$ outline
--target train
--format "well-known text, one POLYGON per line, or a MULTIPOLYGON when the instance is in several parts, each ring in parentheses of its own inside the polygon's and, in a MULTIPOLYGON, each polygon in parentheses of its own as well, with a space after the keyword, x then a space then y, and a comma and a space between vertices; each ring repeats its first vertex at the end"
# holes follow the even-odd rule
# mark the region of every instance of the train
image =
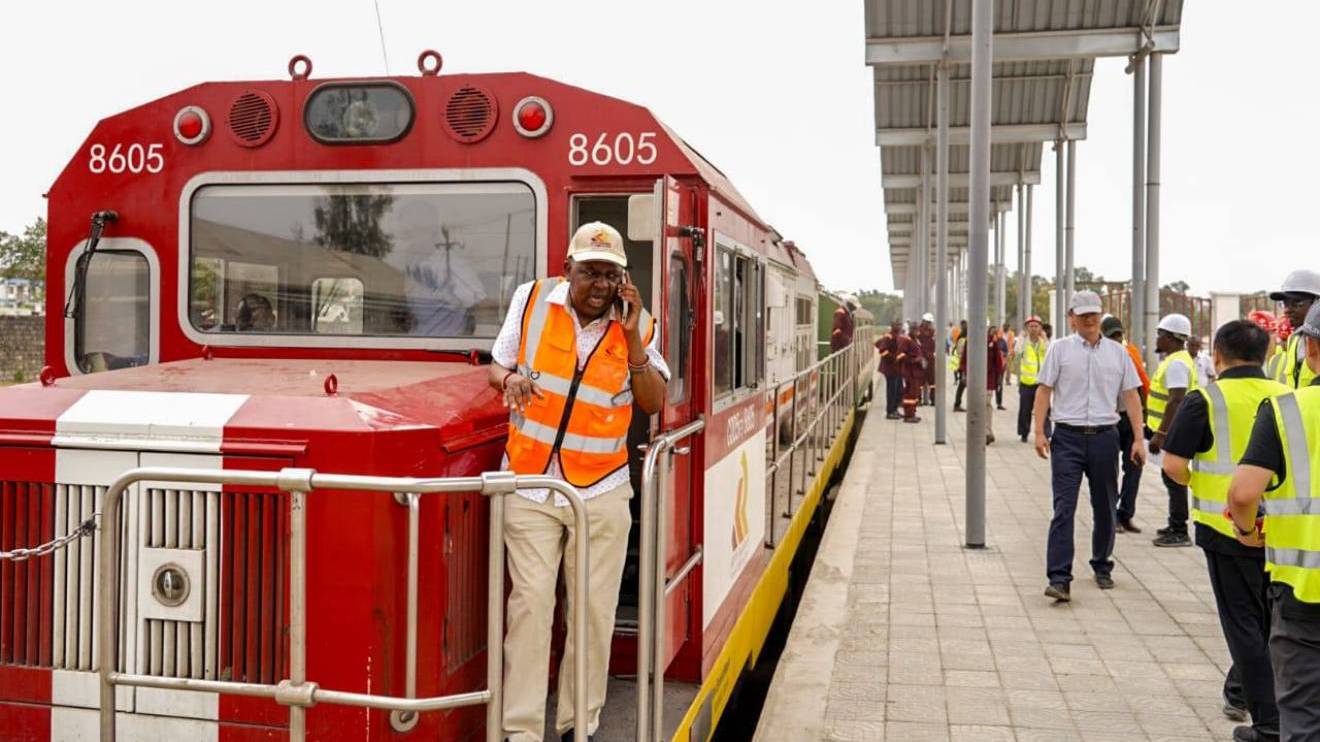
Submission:
POLYGON ((662 411, 636 417, 629 439, 635 490, 643 494, 646 443, 679 430, 652 499, 658 534, 651 557, 661 583, 650 647, 642 641, 645 497, 633 497, 634 523, 614 637, 609 698, 597 739, 633 739, 637 714, 648 715, 646 738, 710 740, 740 680, 755 666, 787 589, 790 567, 869 394, 875 363, 872 325, 860 325, 853 345, 818 360, 815 346, 819 288, 804 251, 774 231, 719 169, 643 106, 528 73, 442 74, 443 57, 426 50, 413 76, 319 79, 305 55, 291 59, 287 79, 204 82, 99 120, 49 189, 45 366, 38 380, 0 390, 0 737, 38 742, 95 738, 108 718, 121 739, 274 740, 492 739, 490 652, 504 628, 491 625, 492 495, 479 490, 431 494, 330 486, 304 493, 275 484, 310 473, 458 483, 500 469, 509 413, 487 382, 490 347, 517 285, 558 273, 577 225, 605 220, 625 234, 631 275, 661 327, 660 347, 672 373, 662 411), (144 466, 158 475, 124 484, 116 518, 101 510, 113 483, 144 466), (434 710, 406 711, 399 701, 449 694, 463 699, 434 710), (192 481, 176 471, 269 473, 192 481))

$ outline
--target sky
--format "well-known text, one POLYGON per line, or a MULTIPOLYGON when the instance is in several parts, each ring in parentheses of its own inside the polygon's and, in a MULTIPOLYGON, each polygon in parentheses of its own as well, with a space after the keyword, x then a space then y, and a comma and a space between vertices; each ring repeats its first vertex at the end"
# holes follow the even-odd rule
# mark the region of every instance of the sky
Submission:
MULTIPOLYGON (((391 73, 413 75, 419 51, 434 47, 444 55, 446 72, 528 71, 645 105, 725 172, 764 218, 806 250, 823 285, 836 290, 891 289, 878 149, 874 144, 872 77, 864 62, 863 2, 856 0, 788 4, 748 0, 669 0, 664 3, 583 0, 479 2, 379 0, 384 55, 373 0, 232 0, 212 6, 173 2, 79 2, 8 3, 0 14, 7 37, 0 47, 0 78, 7 100, 0 118, 0 231, 17 232, 46 210, 41 196, 99 119, 201 81, 283 79, 288 58, 302 52, 314 59, 314 76, 369 76, 391 73)), ((1161 281, 1185 280, 1197 294, 1274 288, 1293 267, 1317 267, 1307 220, 1317 188, 1304 186, 1320 164, 1313 137, 1288 137, 1289 126, 1320 120, 1320 99, 1303 86, 1320 5, 1302 0, 1273 0, 1267 13, 1248 13, 1240 2, 1187 3, 1180 52, 1165 60, 1161 281)), ((1132 83, 1121 60, 1100 60, 1091 86, 1088 139, 1078 143, 1076 262, 1112 281, 1130 275, 1132 83)), ((1054 156, 1047 148, 1034 200, 1033 273, 1054 275, 1054 156)), ((1016 216, 1009 217, 1008 253, 1015 256, 1016 216)))

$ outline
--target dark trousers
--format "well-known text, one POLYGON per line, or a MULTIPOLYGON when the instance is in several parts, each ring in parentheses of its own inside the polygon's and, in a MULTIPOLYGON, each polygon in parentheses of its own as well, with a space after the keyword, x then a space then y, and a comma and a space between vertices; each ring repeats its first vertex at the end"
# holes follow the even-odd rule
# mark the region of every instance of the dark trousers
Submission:
POLYGON ((1169 500, 1169 506, 1168 529, 1172 532, 1187 534, 1189 513, 1188 496, 1188 486, 1178 484, 1161 471, 1161 478, 1168 492, 1169 500))
POLYGON ((1224 687, 1225 700, 1246 706, 1250 713, 1252 725, 1258 732, 1272 736, 1279 733, 1279 712, 1275 702, 1273 675, 1268 646, 1270 626, 1267 576, 1265 571, 1263 550, 1259 557, 1235 556, 1206 549, 1205 554, 1222 630, 1233 662, 1224 687))
POLYGON ((1031 434, 1033 408, 1035 403, 1037 388, 1035 384, 1029 385, 1019 382, 1019 407, 1017 421, 1017 433, 1019 437, 1031 434))
POLYGON ((1274 684, 1279 714, 1281 742, 1320 742, 1320 606, 1300 603, 1292 596, 1290 588, 1276 583, 1270 586, 1272 616, 1269 641, 1270 656, 1274 672, 1274 684))
POLYGON ((1053 515, 1049 529, 1047 552, 1047 577, 1050 584, 1071 583, 1074 548, 1074 518, 1082 477, 1086 476, 1089 486, 1093 519, 1091 568, 1098 574, 1110 574, 1113 568, 1112 554, 1115 537, 1115 515, 1118 469, 1118 433, 1113 427, 1102 432, 1091 434, 1056 426, 1051 439, 1051 469, 1053 496, 1053 515))
POLYGON ((1118 423, 1119 439, 1119 452, 1122 475, 1117 512, 1119 522, 1134 518, 1137 497, 1142 471, 1142 467, 1131 460, 1130 452, 1136 438, 1129 421, 1125 414, 1118 423))
POLYGON ((1003 396, 1004 380, 1002 376, 998 380, 995 392, 995 403, 997 408, 1003 408, 1003 396))
POLYGON ((886 410, 887 414, 896 414, 901 403, 903 394, 904 384, 903 376, 899 373, 885 376, 886 384, 886 410))
POLYGON ((958 373, 957 375, 957 385, 955 395, 954 408, 961 408, 963 397, 966 387, 966 383, 965 374, 958 373))

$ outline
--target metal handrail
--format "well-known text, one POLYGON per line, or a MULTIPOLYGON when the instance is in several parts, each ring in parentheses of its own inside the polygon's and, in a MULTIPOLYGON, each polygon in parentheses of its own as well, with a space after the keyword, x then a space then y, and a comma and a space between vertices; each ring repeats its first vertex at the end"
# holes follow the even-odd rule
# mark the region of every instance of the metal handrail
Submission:
MULTIPOLYGON (((115 742, 115 685, 203 691, 269 698, 289 707, 289 739, 300 742, 306 737, 305 709, 320 702, 413 713, 486 704, 487 742, 496 742, 502 738, 503 650, 505 554, 503 536, 504 496, 523 488, 549 489, 566 497, 573 511, 576 548, 575 567, 579 576, 588 574, 588 524, 585 506, 575 487, 562 480, 545 476, 526 476, 505 472, 486 472, 479 476, 430 479, 324 474, 308 469, 288 468, 275 472, 269 471, 144 467, 128 470, 116 480, 104 496, 104 521, 97 559, 101 565, 119 564, 122 521, 119 504, 125 491, 136 482, 153 481, 272 487, 290 494, 290 677, 274 685, 151 676, 114 672, 117 663, 116 618, 120 597, 117 570, 102 568, 98 576, 101 596, 95 628, 99 642, 100 708, 100 740, 115 742), (487 690, 424 698, 406 698, 323 689, 306 679, 306 532, 305 496, 317 489, 422 493, 479 492, 490 497, 490 557, 488 567, 487 690)), ((575 611, 572 630, 578 651, 574 659, 574 722, 577 729, 587 729, 587 610, 575 611)), ((574 599, 580 608, 588 605, 588 579, 576 579, 574 599)))
MULTIPOLYGON (((657 477, 657 464, 662 453, 672 453, 676 443, 704 429, 706 420, 700 417, 690 423, 656 437, 648 445, 642 468, 641 487, 641 508, 637 660, 636 741, 659 740, 662 734, 663 682, 662 657, 666 591, 665 560, 660 557, 666 525, 661 501, 668 475, 668 467, 660 467, 657 477)), ((686 572, 675 576, 675 584, 686 572)))

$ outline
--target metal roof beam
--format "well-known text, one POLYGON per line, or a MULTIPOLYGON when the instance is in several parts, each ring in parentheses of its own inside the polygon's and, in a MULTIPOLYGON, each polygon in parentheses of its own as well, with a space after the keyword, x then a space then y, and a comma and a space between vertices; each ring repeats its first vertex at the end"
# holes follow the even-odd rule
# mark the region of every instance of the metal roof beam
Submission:
MULTIPOLYGON (((1029 171, 1021 173, 1014 171, 991 172, 990 181, 990 186, 1012 186, 1020 183, 1034 185, 1041 183, 1040 171, 1029 171)), ((917 174, 883 174, 882 179, 882 188, 919 188, 921 184, 921 176, 917 174)), ((965 173, 949 173, 949 187, 969 187, 969 175, 965 173)))
MULTIPOLYGON (((888 234, 893 235, 912 234, 915 226, 911 223, 899 223, 888 226, 888 234)), ((963 235, 967 234, 967 223, 964 219, 963 221, 950 221, 948 226, 953 227, 957 226, 960 229, 954 229, 949 232, 950 235, 963 235)), ((936 230, 932 229, 930 234, 934 235, 936 230)))
MULTIPOLYGON (((1145 42, 1141 29, 1136 27, 1035 32, 998 32, 994 34, 993 54, 995 62, 1129 56, 1144 51, 1151 52, 1174 53, 1179 50, 1179 27, 1156 27, 1149 48, 1142 48, 1145 42)), ((935 64, 945 59, 954 63, 970 63, 972 36, 968 35, 949 36, 947 58, 945 54, 945 38, 941 36, 867 38, 866 59, 868 65, 904 65, 935 64)))
MULTIPOLYGON (((991 128, 991 144, 1030 143, 1052 141, 1062 138, 1066 140, 1081 140, 1087 137, 1087 123, 1070 123, 1061 128, 1057 123, 996 125, 991 128)), ((880 146, 920 146, 934 142, 935 130, 925 128, 887 128, 876 130, 876 144, 880 146)), ((949 127, 949 140, 951 145, 968 145, 970 131, 969 127, 949 127)))
MULTIPOLYGON (((917 214, 918 204, 912 203, 887 204, 885 210, 887 214, 917 214)), ((968 212, 969 202, 950 202, 948 206, 950 214, 964 214, 968 212)), ((991 210, 1009 211, 1012 205, 1010 201, 991 201, 991 210)))

